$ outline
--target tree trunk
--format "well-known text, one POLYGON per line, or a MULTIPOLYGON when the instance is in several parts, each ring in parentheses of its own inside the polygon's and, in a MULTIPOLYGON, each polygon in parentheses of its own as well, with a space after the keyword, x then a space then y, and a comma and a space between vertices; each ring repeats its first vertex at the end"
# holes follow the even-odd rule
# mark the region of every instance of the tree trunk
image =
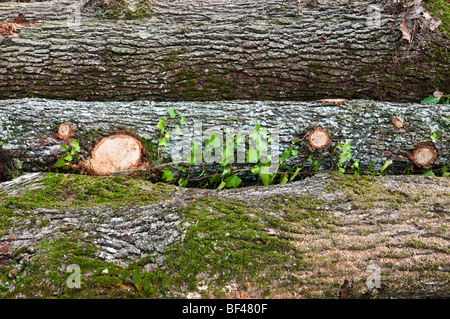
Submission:
MULTIPOLYGON (((321 168, 329 168, 338 154, 335 149, 337 145, 351 142, 352 162, 358 159, 361 167, 368 167, 371 161, 381 167, 387 160, 394 160, 386 172, 401 173, 411 165, 415 170, 422 167, 435 168, 450 164, 450 128, 450 105, 408 104, 354 100, 338 104, 326 102, 159 102, 140 101, 128 102, 93 102, 23 99, 0 101, 0 136, 10 157, 23 163, 23 169, 31 171, 46 171, 64 154, 60 150, 61 144, 67 144, 73 139, 78 140, 85 160, 89 160, 93 148, 103 138, 116 133, 129 134, 138 138, 149 153, 155 154, 157 141, 161 131, 155 127, 165 115, 169 124, 167 131, 174 131, 178 118, 172 119, 166 111, 170 108, 186 117, 187 135, 181 138, 191 146, 195 137, 193 131, 201 125, 203 132, 203 143, 210 138, 206 131, 221 125, 219 131, 224 132, 228 128, 249 133, 258 124, 269 130, 269 135, 273 137, 279 136, 279 150, 268 149, 272 155, 280 155, 295 141, 294 149, 298 150, 298 155, 291 157, 288 163, 310 165, 307 160, 310 155, 322 161, 321 168), (60 124, 66 125, 62 131, 60 124)), ((174 150, 179 146, 180 137, 169 140, 168 146, 159 148, 169 162, 174 150)), ((234 162, 240 163, 237 154, 234 162)))
POLYGON ((0 21, 11 22, 21 13, 30 21, 37 19, 36 23, 18 29, 19 35, 6 37, 0 43, 0 98, 42 97, 83 100, 126 100, 147 99, 164 101, 175 100, 220 100, 227 99, 270 100, 313 100, 325 98, 347 98, 418 102, 436 90, 446 91, 450 82, 448 24, 437 26, 438 21, 424 14, 421 3, 409 8, 390 0, 357 2, 344 1, 332 2, 275 0, 253 1, 202 0, 184 1, 154 0, 149 10, 119 10, 98 7, 95 1, 87 2, 80 11, 72 2, 6 3, 0 12, 0 21), (112 18, 119 16, 120 20, 102 20, 102 16, 112 18), (123 20, 124 16, 136 20, 123 20))
POLYGON ((450 199, 442 194, 450 194, 450 178, 425 178, 414 176, 391 176, 368 178, 322 174, 289 184, 218 191, 169 187, 165 190, 170 198, 156 198, 158 186, 145 181, 134 181, 138 196, 152 196, 154 203, 129 206, 120 191, 123 187, 121 180, 68 176, 51 176, 37 172, 0 185, 0 205, 7 213, 1 215, 0 234, 0 296, 7 298, 87 297, 94 298, 154 297, 157 292, 165 298, 185 298, 193 295, 208 298, 305 298, 310 297, 341 298, 401 298, 450 297, 448 256, 450 239, 448 230, 450 199), (82 205, 73 207, 74 202, 96 183, 108 183, 113 203, 96 204, 102 193, 91 193, 82 205), (67 266, 77 264, 81 268, 82 280, 79 289, 67 289, 67 266), (148 280, 147 285, 155 289, 135 289, 140 283, 136 279, 153 270, 163 284, 148 280), (380 278, 369 280, 377 268, 380 278), (231 287, 221 295, 217 295, 224 286, 231 287), (40 192, 49 192, 51 199, 43 196, 40 192), (50 192, 44 188, 52 187, 59 191, 50 192), (186 283, 192 282, 188 291, 186 283), (8 200, 2 198, 6 193, 8 200))

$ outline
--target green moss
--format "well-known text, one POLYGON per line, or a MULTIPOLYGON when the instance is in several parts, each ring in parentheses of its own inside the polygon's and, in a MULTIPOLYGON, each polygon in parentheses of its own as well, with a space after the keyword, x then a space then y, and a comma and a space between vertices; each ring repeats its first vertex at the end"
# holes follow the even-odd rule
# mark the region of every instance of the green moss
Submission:
POLYGON ((140 20, 152 17, 151 6, 150 1, 146 0, 139 0, 136 5, 136 7, 132 10, 127 2, 123 0, 113 0, 102 5, 103 13, 106 16, 110 18, 128 20, 140 20))
POLYGON ((423 5, 426 9, 430 11, 431 15, 438 18, 442 21, 442 23, 439 27, 439 29, 443 32, 448 35, 450 31, 450 4, 444 1, 440 0, 424 0, 423 5))
POLYGON ((176 73, 177 85, 181 87, 179 94, 186 100, 209 100, 213 99, 215 100, 219 99, 232 100, 238 98, 238 94, 232 90, 238 88, 238 85, 234 82, 225 78, 224 79, 225 74, 218 74, 211 70, 206 74, 202 75, 190 69, 183 68, 176 73))
POLYGON ((167 184, 153 184, 147 181, 139 180, 135 180, 131 178, 107 177, 99 177, 79 175, 70 175, 56 174, 50 173, 44 180, 44 189, 27 191, 23 196, 9 197, 0 197, 0 210, 10 214, 15 210, 20 209, 27 210, 39 208, 87 207, 85 206, 106 205, 110 206, 117 205, 141 205, 152 204, 170 198, 168 193, 173 187, 167 184))
POLYGON ((141 141, 142 144, 145 150, 147 158, 150 161, 156 161, 158 158, 158 150, 157 143, 154 142, 153 139, 146 139, 142 138, 141 141))
POLYGON ((295 252, 293 246, 288 242, 267 234, 261 222, 270 218, 237 201, 202 199, 195 204, 181 211, 181 214, 191 225, 184 241, 169 249, 167 256, 168 263, 167 267, 173 271, 173 276, 180 285, 190 278, 196 277, 201 273, 207 273, 209 277, 217 277, 214 283, 216 289, 228 283, 232 280, 242 283, 248 281, 256 281, 262 286, 278 277, 284 269, 280 265, 286 265, 300 257, 295 252), (265 274, 262 278, 261 273, 265 274))

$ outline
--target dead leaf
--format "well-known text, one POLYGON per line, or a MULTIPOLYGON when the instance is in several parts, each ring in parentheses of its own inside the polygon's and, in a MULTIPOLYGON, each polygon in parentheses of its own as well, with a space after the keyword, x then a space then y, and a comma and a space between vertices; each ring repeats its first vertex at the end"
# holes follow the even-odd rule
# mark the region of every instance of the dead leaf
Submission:
POLYGON ((433 93, 433 96, 436 98, 440 98, 444 96, 444 94, 442 92, 436 91, 433 93))
POLYGON ((403 19, 401 25, 400 24, 400 29, 403 35, 401 39, 399 40, 401 41, 404 39, 411 43, 413 30, 412 28, 408 27, 407 22, 408 22, 407 19, 403 19))
POLYGON ((30 21, 26 20, 23 14, 21 12, 14 20, 12 23, 8 23, 0 22, 0 36, 5 36, 3 37, 12 36, 17 36, 19 35, 15 32, 18 28, 27 26, 30 24, 38 22, 36 21, 38 20, 30 21))

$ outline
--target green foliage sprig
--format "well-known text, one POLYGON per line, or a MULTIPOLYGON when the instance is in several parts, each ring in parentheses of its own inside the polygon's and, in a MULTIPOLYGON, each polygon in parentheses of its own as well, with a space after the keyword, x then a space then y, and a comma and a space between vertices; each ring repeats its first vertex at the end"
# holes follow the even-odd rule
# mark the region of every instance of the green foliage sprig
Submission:
POLYGON ((61 145, 60 150, 62 152, 66 152, 66 154, 57 161, 53 166, 57 168, 68 169, 71 162, 78 159, 78 154, 81 150, 80 146, 78 141, 74 140, 68 145, 65 144, 61 145))

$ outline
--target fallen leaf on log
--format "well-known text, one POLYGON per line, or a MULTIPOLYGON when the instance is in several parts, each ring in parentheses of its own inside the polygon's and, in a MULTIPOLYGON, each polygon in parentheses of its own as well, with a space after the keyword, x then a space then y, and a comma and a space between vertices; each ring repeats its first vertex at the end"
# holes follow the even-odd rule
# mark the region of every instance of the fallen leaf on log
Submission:
POLYGON ((22 13, 20 13, 14 20, 12 23, 8 23, 0 22, 0 36, 5 36, 3 37, 11 36, 15 36, 19 35, 15 32, 18 28, 22 27, 25 27, 29 25, 37 22, 37 20, 29 21, 26 19, 22 13))
POLYGON ((407 19, 403 19, 401 25, 400 24, 400 29, 403 35, 401 39, 399 40, 401 41, 404 39, 411 43, 412 39, 413 28, 410 28, 407 24, 407 19))

